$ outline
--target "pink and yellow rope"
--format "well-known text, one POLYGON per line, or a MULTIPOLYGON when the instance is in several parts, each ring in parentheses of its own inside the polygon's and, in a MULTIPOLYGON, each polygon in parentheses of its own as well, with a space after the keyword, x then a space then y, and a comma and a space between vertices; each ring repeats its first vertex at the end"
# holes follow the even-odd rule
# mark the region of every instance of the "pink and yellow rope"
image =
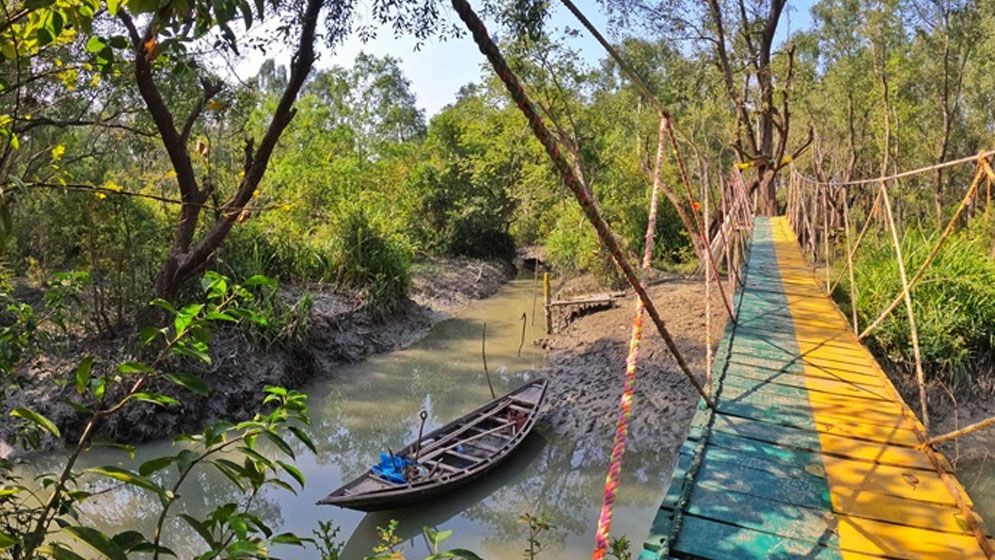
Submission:
MULTIPOLYGON (((636 382, 639 353, 641 343, 645 308, 641 300, 637 298, 629 345, 623 391, 620 400, 618 417, 609 467, 605 481, 603 501, 595 537, 595 549, 592 555, 592 560, 602 560, 608 549, 613 510, 620 481, 620 475, 631 415, 633 396, 636 382)), ((667 130, 665 117, 662 117, 660 126, 648 222, 644 242, 644 251, 641 267, 644 271, 650 267, 652 259, 664 148, 664 142, 667 130)))

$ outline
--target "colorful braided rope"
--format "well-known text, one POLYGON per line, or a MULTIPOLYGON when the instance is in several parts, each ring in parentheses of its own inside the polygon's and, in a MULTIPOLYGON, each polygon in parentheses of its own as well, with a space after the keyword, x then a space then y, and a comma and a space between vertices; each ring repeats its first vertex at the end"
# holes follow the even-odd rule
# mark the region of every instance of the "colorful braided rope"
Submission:
MULTIPOLYGON (((605 482, 602 507, 595 536, 595 549, 592 555, 592 560, 601 560, 608 550, 613 510, 619 485, 622 461, 626 446, 628 429, 630 421, 633 397, 636 382, 639 353, 641 343, 645 308, 641 300, 637 299, 629 345, 623 391, 620 400, 618 417, 609 467, 605 482)), ((648 222, 644 242, 644 251, 641 269, 646 270, 651 266, 656 225, 665 137, 667 132, 667 120, 665 116, 661 120, 655 165, 648 222)))

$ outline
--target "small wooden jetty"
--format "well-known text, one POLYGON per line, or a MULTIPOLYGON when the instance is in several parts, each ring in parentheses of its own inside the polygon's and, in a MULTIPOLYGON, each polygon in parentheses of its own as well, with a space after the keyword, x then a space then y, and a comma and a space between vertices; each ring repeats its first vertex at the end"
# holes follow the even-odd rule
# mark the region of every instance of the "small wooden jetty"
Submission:
POLYGON ((574 312, 614 307, 617 301, 626 297, 626 291, 618 291, 581 295, 558 300, 552 300, 549 276, 547 272, 544 276, 544 297, 545 323, 547 335, 552 333, 554 324, 554 313, 558 310, 568 310, 574 312))
POLYGON ((753 233, 745 283, 737 295, 738 322, 729 324, 715 355, 712 396, 716 411, 700 403, 688 437, 675 460, 672 481, 639 556, 640 560, 681 559, 835 559, 965 560, 993 558, 991 536, 944 457, 924 445, 927 433, 815 279, 786 218, 757 218, 753 233))

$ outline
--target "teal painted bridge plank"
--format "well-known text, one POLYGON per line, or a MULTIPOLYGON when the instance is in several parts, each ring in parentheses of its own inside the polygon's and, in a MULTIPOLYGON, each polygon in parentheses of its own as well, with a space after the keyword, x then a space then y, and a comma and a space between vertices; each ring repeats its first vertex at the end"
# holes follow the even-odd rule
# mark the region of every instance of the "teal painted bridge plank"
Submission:
POLYGON ((673 478, 639 556, 640 560, 660 560, 668 558, 744 559, 765 558, 836 560, 840 558, 835 535, 827 531, 831 502, 820 458, 807 450, 818 452, 818 439, 805 390, 790 385, 763 382, 773 371, 797 376, 803 372, 791 317, 781 283, 768 219, 756 218, 745 286, 736 294, 737 324, 729 323, 717 349, 713 366, 713 395, 719 407, 715 415, 700 403, 674 470, 673 478), (795 449, 778 449, 781 443, 792 443, 795 449))

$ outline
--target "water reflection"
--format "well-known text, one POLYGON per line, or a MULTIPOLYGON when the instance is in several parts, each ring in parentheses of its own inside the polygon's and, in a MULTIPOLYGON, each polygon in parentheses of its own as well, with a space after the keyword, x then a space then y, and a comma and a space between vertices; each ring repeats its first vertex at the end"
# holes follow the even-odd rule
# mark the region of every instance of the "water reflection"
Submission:
MULTIPOLYGON (((397 449, 417 435, 419 410, 428 411, 427 431, 459 416, 491 399, 480 360, 480 337, 484 321, 487 325, 487 357, 496 391, 502 393, 527 381, 533 371, 542 365, 542 354, 530 343, 542 335, 542 317, 526 320, 526 344, 518 356, 523 312, 531 313, 537 288, 530 279, 513 282, 497 295, 472 305, 460 318, 438 324, 427 338, 408 349, 329 371, 327 377, 308 387, 318 454, 314 456, 299 446, 297 465, 307 478, 307 486, 296 496, 272 487, 254 501, 255 512, 280 531, 309 535, 319 520, 330 520, 343 529, 339 536, 347 542, 346 560, 362 558, 377 541, 377 529, 394 517, 402 521, 398 531, 411 555, 426 552, 420 529, 427 525, 456 530, 448 545, 472 548, 487 558, 518 558, 525 545, 525 528, 517 520, 523 512, 547 512, 556 528, 544 537, 548 557, 581 557, 589 553, 598 513, 611 436, 606 434, 594 445, 586 445, 542 425, 502 467, 479 482, 431 503, 395 512, 371 514, 315 505, 315 501, 364 471, 382 449, 397 449)), ((626 533, 637 545, 646 533, 668 478, 672 459, 667 453, 647 451, 627 454, 615 517, 616 534, 626 533)), ((133 528, 151 534, 159 503, 150 493, 124 486, 96 497, 85 508, 89 523, 112 532, 133 528)), ((184 498, 182 513, 200 516, 222 503, 239 501, 241 493, 218 472, 200 471, 186 481, 180 491, 184 498)), ((142 445, 135 461, 111 451, 95 450, 84 457, 84 466, 119 464, 135 468, 145 459, 178 451, 166 441, 142 445)), ((169 545, 182 559, 202 550, 195 534, 174 517, 169 545)), ((53 456, 34 461, 28 474, 56 469, 61 459, 53 456)), ((278 552, 283 557, 309 559, 318 557, 313 550, 290 549, 278 552)), ((158 482, 166 484, 173 472, 160 472, 158 482)))
POLYGON ((995 467, 991 458, 985 458, 968 461, 963 461, 958 464, 957 473, 958 478, 964 486, 974 503, 975 510, 982 516, 989 528, 995 527, 995 467))

